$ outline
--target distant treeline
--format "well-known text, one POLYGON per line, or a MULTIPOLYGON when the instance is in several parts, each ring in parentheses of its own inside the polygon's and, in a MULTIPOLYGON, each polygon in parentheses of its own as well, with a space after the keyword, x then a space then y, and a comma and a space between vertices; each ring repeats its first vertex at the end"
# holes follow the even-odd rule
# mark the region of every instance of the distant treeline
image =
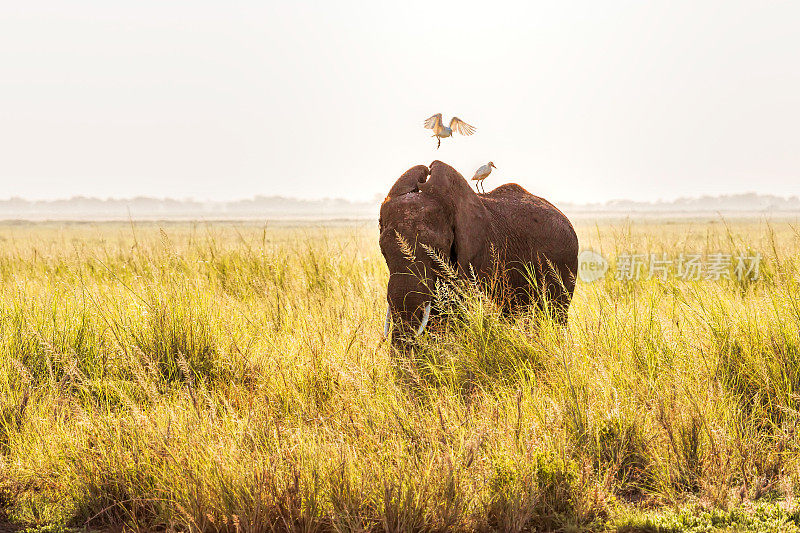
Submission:
POLYGON ((361 203, 338 199, 306 200, 276 196, 257 196, 251 199, 228 202, 205 202, 188 199, 184 200, 138 197, 130 199, 102 199, 78 196, 69 199, 48 201, 33 201, 17 198, 0 201, 0 219, 125 219, 129 218, 140 219, 242 219, 265 218, 309 218, 322 219, 345 218, 372 218, 377 216, 378 203, 361 203))
POLYGON ((733 211, 768 212, 772 211, 793 212, 800 212, 800 200, 797 196, 785 197, 753 193, 742 193, 738 194, 694 197, 683 197, 670 201, 643 202, 623 199, 593 204, 563 204, 564 208, 577 211, 620 212, 630 211, 685 212, 712 212, 716 211, 725 212, 733 211))
MULTIPOLYGON (((380 200, 369 202, 354 202, 342 199, 305 200, 276 196, 257 196, 251 199, 228 202, 211 202, 143 197, 127 199, 102 199, 78 196, 69 199, 46 201, 32 201, 19 198, 0 200, 0 219, 47 220, 92 219, 96 220, 137 219, 335 219, 343 218, 358 219, 377 218, 380 200)), ((800 200, 797 196, 785 197, 752 193, 678 199, 673 201, 643 202, 628 200, 615 200, 602 203, 582 204, 555 202, 557 206, 569 214, 638 213, 713 213, 717 212, 786 213, 800 213, 800 200)))

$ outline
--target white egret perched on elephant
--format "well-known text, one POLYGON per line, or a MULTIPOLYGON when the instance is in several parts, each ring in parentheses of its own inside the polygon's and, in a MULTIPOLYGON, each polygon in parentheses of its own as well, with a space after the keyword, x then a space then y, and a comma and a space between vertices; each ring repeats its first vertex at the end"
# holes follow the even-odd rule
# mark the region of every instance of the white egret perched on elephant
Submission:
POLYGON ((476 190, 480 184, 480 192, 485 192, 482 186, 483 180, 491 174, 493 168, 497 168, 492 161, 478 168, 474 175, 471 179, 473 181, 477 181, 476 190))
POLYGON ((444 126, 441 112, 426 119, 423 126, 434 131, 433 136, 438 138, 437 150, 440 147, 442 138, 451 137, 454 131, 467 136, 472 135, 477 129, 455 116, 451 119, 448 126, 444 126))

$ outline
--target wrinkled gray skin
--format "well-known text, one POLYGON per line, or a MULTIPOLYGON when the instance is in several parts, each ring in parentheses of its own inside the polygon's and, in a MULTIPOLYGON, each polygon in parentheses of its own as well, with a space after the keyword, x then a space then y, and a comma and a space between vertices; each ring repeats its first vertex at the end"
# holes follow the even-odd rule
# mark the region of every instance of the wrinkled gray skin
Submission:
POLYGON ((445 256, 461 275, 468 273, 471 265, 480 280, 486 280, 496 268, 491 249, 505 268, 505 291, 493 295, 506 313, 517 312, 529 306, 548 307, 558 321, 565 324, 574 288, 577 269, 578 241, 571 223, 558 209, 545 200, 529 193, 518 184, 505 184, 486 194, 476 194, 461 175, 445 163, 434 161, 429 168, 422 165, 411 168, 398 179, 383 202, 380 212, 380 246, 390 272, 386 297, 394 327, 393 344, 402 348, 422 324, 425 307, 432 299, 431 291, 439 274, 432 260, 420 245, 426 244, 445 256), (411 263, 401 251, 397 234, 416 249, 411 263))

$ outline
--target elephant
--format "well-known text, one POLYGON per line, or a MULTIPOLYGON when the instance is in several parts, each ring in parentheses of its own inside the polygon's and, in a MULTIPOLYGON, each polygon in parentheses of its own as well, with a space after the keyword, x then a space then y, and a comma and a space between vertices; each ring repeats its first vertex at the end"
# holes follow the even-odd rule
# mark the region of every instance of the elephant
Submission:
POLYGON ((438 160, 428 166, 417 165, 405 172, 394 184, 380 207, 379 244, 390 274, 387 289, 386 336, 391 322, 396 325, 391 344, 405 347, 414 334, 420 334, 430 319, 435 281, 443 276, 442 258, 450 265, 450 275, 469 276, 488 283, 499 262, 502 266, 506 289, 493 295, 504 315, 535 307, 547 310, 559 324, 565 325, 574 289, 578 263, 578 239, 570 220, 550 202, 530 193, 518 184, 504 184, 487 193, 477 194, 454 168, 438 160), (439 257, 438 263, 430 252, 439 257))

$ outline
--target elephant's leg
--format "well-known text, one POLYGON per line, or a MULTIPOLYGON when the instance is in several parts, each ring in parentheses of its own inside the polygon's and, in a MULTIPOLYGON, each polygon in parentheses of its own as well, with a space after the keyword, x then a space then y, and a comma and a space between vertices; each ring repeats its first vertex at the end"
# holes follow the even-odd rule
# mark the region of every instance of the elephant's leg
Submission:
POLYGON ((569 301, 564 301, 564 298, 560 298, 553 302, 552 316, 558 325, 562 326, 566 326, 568 319, 568 313, 569 301))
POLYGON ((571 292, 558 280, 550 282, 547 292, 547 296, 549 312, 555 322, 562 326, 566 326, 568 318, 568 311, 572 296, 571 292))

